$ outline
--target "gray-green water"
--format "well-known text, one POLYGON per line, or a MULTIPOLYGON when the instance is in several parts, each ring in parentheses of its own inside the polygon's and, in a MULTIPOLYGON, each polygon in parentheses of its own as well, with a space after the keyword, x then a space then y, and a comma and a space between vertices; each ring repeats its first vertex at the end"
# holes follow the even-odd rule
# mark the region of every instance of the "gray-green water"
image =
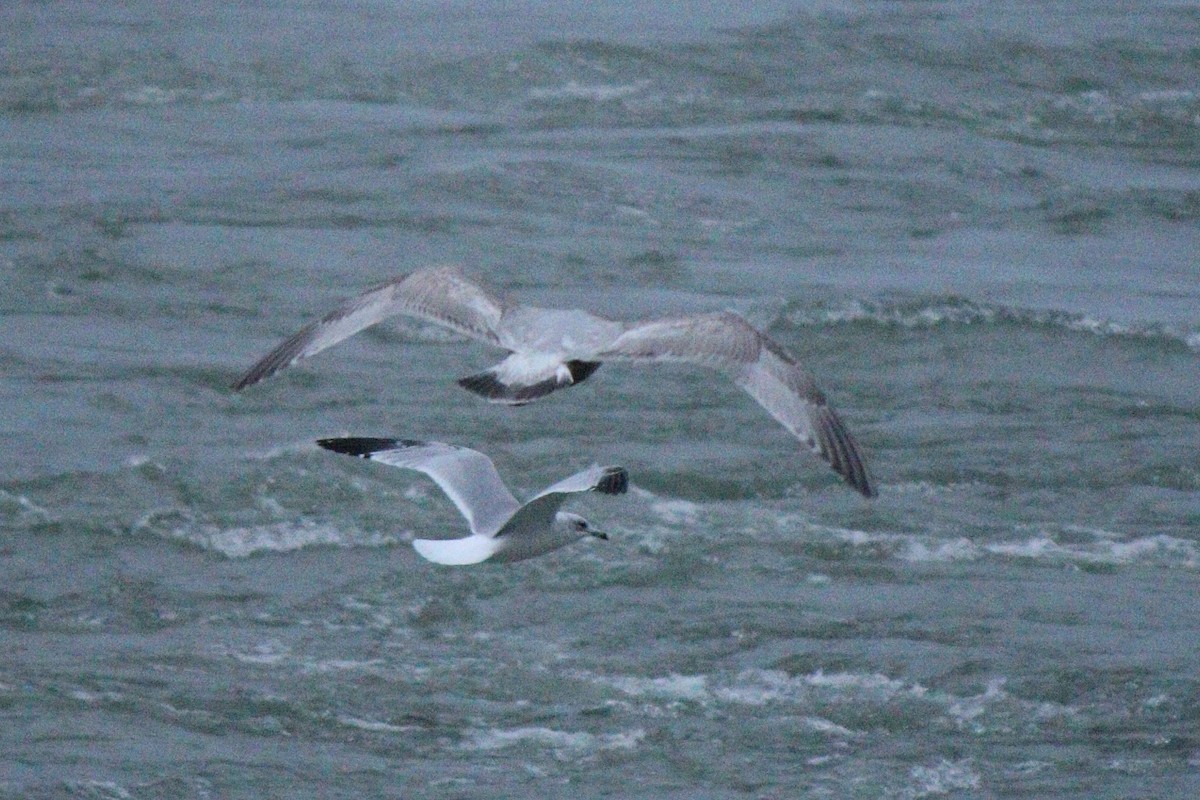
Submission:
POLYGON ((0 797, 1186 798, 1200 793, 1200 288, 1200 15, 1188 3, 768 3, 735 13, 716 3, 124 4, 13 2, 0 9, 0 797), (453 385, 500 354, 406 319, 375 329, 238 396, 227 385, 282 337, 370 283, 440 260, 454 261, 520 301, 628 316, 735 308, 807 363, 866 449, 881 496, 869 503, 845 488, 730 382, 697 368, 606 365, 585 384, 520 410, 487 406, 453 385), (594 461, 628 466, 632 493, 571 504, 614 536, 511 567, 435 568, 411 552, 412 534, 457 531, 462 521, 429 480, 316 450, 313 438, 344 433, 445 439, 487 451, 519 496, 594 461))

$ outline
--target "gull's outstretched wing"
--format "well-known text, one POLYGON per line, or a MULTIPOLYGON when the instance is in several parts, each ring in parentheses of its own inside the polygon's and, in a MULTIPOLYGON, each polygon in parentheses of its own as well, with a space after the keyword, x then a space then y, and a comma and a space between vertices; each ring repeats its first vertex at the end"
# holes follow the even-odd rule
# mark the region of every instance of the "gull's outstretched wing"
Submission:
POLYGON ((535 530, 541 526, 548 526, 558 510, 570 495, 592 491, 613 495, 626 493, 628 486, 628 474, 624 467, 617 466, 593 466, 588 469, 569 476, 544 489, 532 498, 513 516, 511 524, 506 526, 506 530, 535 530))
POLYGON ((445 326, 465 335, 500 346, 497 330, 505 308, 503 301, 469 279, 455 266, 443 266, 418 271, 385 282, 348 301, 322 318, 309 324, 281 343, 248 370, 233 386, 236 391, 250 386, 304 358, 311 356, 391 316, 405 314, 445 326))
POLYGON ((318 445, 331 451, 369 459, 393 466, 419 471, 431 477, 453 502, 467 520, 473 534, 492 537, 520 507, 499 476, 491 460, 485 454, 466 448, 442 443, 381 438, 348 437, 317 440, 318 445))
POLYGON ((725 371, 775 419, 828 463, 852 486, 866 497, 873 497, 876 493, 856 442, 809 375, 777 344, 734 313, 725 312, 635 323, 597 356, 597 360, 616 359, 643 361, 677 361, 699 364, 725 371))
POLYGON ((569 476, 542 490, 529 501, 531 503, 540 498, 555 494, 567 495, 592 491, 613 495, 626 493, 628 486, 628 472, 621 466, 593 466, 588 469, 569 476))

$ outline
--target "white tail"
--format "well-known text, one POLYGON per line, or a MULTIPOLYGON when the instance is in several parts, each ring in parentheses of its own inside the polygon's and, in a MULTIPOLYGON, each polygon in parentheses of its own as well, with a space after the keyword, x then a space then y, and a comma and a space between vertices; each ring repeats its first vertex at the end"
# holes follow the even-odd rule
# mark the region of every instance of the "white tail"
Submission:
POLYGON ((502 541, 488 536, 472 535, 464 538, 448 540, 435 540, 417 539, 413 541, 414 549, 424 558, 434 563, 446 565, 465 565, 479 563, 485 561, 501 549, 502 541))

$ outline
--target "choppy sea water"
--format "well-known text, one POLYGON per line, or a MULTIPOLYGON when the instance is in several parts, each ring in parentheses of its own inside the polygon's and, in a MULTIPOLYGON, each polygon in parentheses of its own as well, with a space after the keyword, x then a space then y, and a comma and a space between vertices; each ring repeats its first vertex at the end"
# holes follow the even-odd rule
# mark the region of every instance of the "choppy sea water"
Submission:
POLYGON ((713 3, 123 4, 13 2, 0 7, 0 366, 0 797, 881 797, 1185 798, 1200 793, 1200 288, 1199 13, 1189 4, 768 3, 735 12, 713 3), (695 368, 606 365, 584 385, 518 410, 479 403, 452 382, 496 362, 499 353, 409 320, 384 325, 238 396, 227 388, 247 365, 302 324, 379 279, 449 260, 522 301, 624 316, 737 309, 809 366, 866 450, 881 496, 869 503, 846 489, 730 382, 695 368), (613 535, 515 566, 448 570, 420 561, 407 542, 462 526, 452 507, 427 479, 318 451, 312 439, 344 433, 442 439, 486 450, 519 496, 594 461, 628 466, 632 493, 571 504, 613 535))

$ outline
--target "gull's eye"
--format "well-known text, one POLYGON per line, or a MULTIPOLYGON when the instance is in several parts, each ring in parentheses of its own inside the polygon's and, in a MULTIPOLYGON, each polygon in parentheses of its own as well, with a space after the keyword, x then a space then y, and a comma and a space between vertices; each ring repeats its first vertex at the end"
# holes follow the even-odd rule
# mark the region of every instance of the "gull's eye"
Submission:
POLYGON ((584 531, 588 530, 588 523, 585 521, 578 521, 576 525, 577 530, 584 531))

